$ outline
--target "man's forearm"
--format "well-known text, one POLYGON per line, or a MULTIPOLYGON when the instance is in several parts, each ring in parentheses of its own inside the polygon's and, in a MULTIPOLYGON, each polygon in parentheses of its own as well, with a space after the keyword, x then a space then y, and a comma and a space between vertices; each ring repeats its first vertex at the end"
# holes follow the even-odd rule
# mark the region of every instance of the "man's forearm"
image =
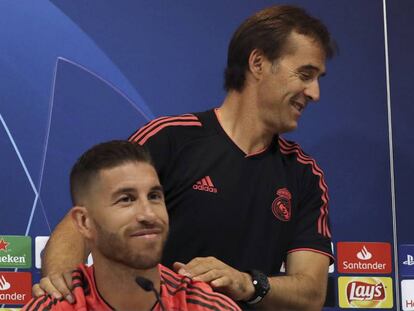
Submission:
MULTIPOLYGON (((320 311, 324 303, 326 294, 329 257, 314 252, 304 251, 297 251, 287 256, 287 276, 268 277, 270 288, 263 300, 257 303, 258 309, 267 310, 283 310, 320 311)), ((239 301, 247 301, 255 300, 255 287, 252 281, 251 274, 239 271, 214 257, 198 257, 185 264, 178 262, 174 263, 174 269, 179 273, 188 276, 194 280, 207 282, 216 290, 224 293, 234 300, 239 301)))
POLYGON ((42 261, 42 275, 45 276, 54 273, 60 273, 74 268, 80 263, 85 262, 89 250, 83 237, 78 231, 69 214, 67 214, 58 225, 53 232, 44 250, 42 261))
POLYGON ((297 275, 270 277, 269 281, 271 289, 266 296, 260 303, 260 307, 267 310, 299 310, 320 311, 322 308, 325 300, 326 292, 326 286, 327 282, 325 281, 321 284, 312 279, 310 276, 297 274, 297 275))

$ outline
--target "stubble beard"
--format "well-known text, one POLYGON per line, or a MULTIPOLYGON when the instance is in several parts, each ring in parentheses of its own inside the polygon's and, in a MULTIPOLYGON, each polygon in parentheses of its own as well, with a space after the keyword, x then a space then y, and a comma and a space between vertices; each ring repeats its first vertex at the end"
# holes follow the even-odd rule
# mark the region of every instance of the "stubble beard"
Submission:
POLYGON ((95 245, 97 249, 103 256, 111 261, 121 264, 134 269, 143 270, 153 268, 159 264, 161 260, 163 247, 166 241, 166 237, 152 249, 141 252, 137 249, 132 249, 121 236, 116 233, 110 232, 101 227, 96 221, 94 221, 97 235, 95 242, 95 245))

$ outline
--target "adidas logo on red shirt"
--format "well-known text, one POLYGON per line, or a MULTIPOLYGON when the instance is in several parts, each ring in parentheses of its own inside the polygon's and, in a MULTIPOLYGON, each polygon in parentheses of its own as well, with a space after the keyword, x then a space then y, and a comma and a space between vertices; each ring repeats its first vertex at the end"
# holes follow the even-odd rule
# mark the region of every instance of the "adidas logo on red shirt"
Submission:
POLYGON ((217 188, 215 188, 211 179, 210 176, 205 176, 205 177, 195 183, 192 187, 193 189, 203 191, 214 193, 216 193, 218 192, 217 188))

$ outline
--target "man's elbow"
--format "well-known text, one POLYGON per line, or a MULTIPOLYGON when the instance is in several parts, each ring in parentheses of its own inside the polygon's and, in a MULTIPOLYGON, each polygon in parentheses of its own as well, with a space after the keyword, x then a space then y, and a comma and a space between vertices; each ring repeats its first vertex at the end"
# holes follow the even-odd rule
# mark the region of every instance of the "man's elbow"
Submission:
POLYGON ((304 310, 309 311, 321 311, 325 303, 326 295, 326 288, 321 289, 315 287, 311 292, 309 296, 308 297, 308 307, 304 310))

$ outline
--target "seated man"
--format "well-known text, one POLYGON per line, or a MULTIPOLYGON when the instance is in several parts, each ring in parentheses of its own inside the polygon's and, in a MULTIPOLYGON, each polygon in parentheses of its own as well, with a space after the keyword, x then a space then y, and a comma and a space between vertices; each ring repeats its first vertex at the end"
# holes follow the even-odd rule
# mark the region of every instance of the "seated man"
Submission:
POLYGON ((112 141, 95 146, 82 155, 72 169, 70 178, 71 194, 74 206, 70 213, 78 230, 91 246, 94 263, 91 267, 80 265, 72 274, 72 282, 75 304, 70 304, 64 300, 59 300, 47 295, 32 299, 22 310, 201 310, 239 310, 238 306, 229 298, 221 294, 213 292, 210 286, 205 283, 192 280, 185 276, 179 275, 159 264, 169 228, 168 216, 164 199, 163 190, 148 153, 139 145, 122 141, 112 141))

